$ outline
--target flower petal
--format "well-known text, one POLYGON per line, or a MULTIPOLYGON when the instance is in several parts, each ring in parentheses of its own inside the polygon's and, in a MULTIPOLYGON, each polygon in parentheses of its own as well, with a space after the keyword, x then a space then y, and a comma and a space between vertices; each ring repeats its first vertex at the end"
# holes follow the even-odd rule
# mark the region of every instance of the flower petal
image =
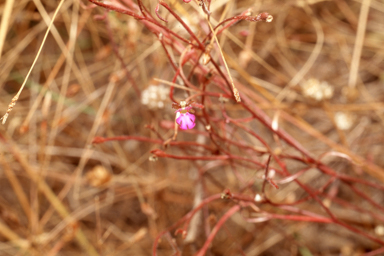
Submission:
POLYGON ((188 112, 185 114, 193 121, 191 122, 195 122, 195 115, 192 114, 188 112))
POLYGON ((177 124, 179 124, 181 129, 186 130, 186 129, 190 129, 194 128, 195 124, 195 117, 194 115, 187 112, 188 113, 183 114, 179 114, 181 115, 176 119, 177 124))

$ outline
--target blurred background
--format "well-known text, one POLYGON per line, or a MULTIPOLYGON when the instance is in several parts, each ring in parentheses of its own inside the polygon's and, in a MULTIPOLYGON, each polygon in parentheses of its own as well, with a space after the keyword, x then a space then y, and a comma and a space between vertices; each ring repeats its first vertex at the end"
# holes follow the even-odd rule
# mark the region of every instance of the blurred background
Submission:
MULTIPOLYGON (((211 32, 202 7, 209 7, 213 26, 226 19, 243 13, 250 8, 253 16, 265 11, 274 17, 272 22, 238 21, 217 35, 229 71, 243 99, 241 104, 236 103, 218 69, 227 76, 224 62, 216 42, 212 44, 211 56, 217 65, 202 65, 200 49, 189 50, 188 43, 198 45, 180 22, 162 5, 158 15, 169 22, 163 22, 155 13, 158 0, 143 1, 143 8, 154 21, 142 20, 97 6, 85 0, 66 0, 60 8, 37 61, 17 102, 4 125, 0 125, 0 255, 152 255, 154 242, 159 238, 157 255, 196 255, 208 243, 205 255, 382 255, 384 242, 384 132, 384 2, 380 0, 296 0, 289 1, 275 0, 241 1, 215 0, 210 2, 170 0, 165 2, 201 41, 211 32), (197 88, 212 92, 205 100, 203 109, 196 108, 196 127, 191 130, 179 130, 176 140, 164 145, 174 134, 175 115, 170 97, 170 85, 158 79, 187 86, 181 76, 175 78, 176 70, 185 56, 185 78, 197 88), (220 199, 220 194, 227 188, 239 198, 220 199), (212 232, 223 216, 228 216, 217 234, 212 232), (264 174, 270 154, 272 158, 267 181, 264 174), (186 219, 181 218, 200 205, 202 209, 186 219), (184 229, 186 237, 174 233, 177 228, 184 229), (211 197, 216 199, 206 203, 202 200, 211 197), (308 190, 296 183, 297 178, 308 190), (184 42, 168 31, 174 31, 184 42), (285 167, 293 177, 284 172, 285 167)), ((5 0, 0 3, 0 115, 4 114, 26 77, 43 41, 47 28, 60 1, 32 0, 5 0)), ((102 3, 140 15, 140 9, 135 0, 110 0, 102 3)), ((177 102, 196 93, 176 88, 173 95, 177 102)), ((202 104, 201 96, 193 99, 202 104)), ((206 47, 214 39, 204 41, 206 47)))

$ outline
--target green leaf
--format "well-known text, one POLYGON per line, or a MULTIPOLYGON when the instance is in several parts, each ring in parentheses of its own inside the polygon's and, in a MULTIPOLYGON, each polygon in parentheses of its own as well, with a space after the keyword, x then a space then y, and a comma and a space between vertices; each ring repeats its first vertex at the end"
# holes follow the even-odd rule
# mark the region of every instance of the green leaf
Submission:
POLYGON ((300 246, 299 251, 302 256, 313 256, 309 249, 305 247, 301 247, 300 246))

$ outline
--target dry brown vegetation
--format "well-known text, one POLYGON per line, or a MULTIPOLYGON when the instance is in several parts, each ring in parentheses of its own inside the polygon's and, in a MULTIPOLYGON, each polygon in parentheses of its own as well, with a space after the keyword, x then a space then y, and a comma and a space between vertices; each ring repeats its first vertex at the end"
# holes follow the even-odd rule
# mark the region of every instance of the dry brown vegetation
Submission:
MULTIPOLYGON (((227 86, 229 77, 220 76, 213 65, 192 64, 201 51, 187 48, 188 44, 163 31, 164 41, 159 40, 160 27, 117 12, 110 12, 85 0, 66 0, 60 9, 50 33, 23 91, 4 125, 0 125, 0 255, 152 255, 155 240, 158 255, 194 255, 199 252, 208 255, 364 255, 384 255, 384 227, 384 4, 382 0, 296 0, 242 1, 212 0, 210 22, 215 26, 221 20, 238 15, 251 7, 253 15, 266 11, 274 17, 272 23, 239 21, 217 36, 230 72, 242 97, 242 103, 236 103, 227 86), (175 66, 187 55, 184 70, 189 82, 201 90, 204 79, 211 79, 204 90, 214 94, 205 96, 204 109, 196 109, 196 128, 186 131, 180 130, 176 140, 164 147, 163 142, 172 137, 175 114, 169 97, 162 101, 160 93, 149 100, 165 106, 151 108, 139 98, 152 85, 160 84, 155 78, 171 82, 176 73, 164 50, 164 44, 175 66), (183 222, 165 232, 193 209, 202 206, 186 227, 183 222), (130 136, 101 143, 92 143, 117 136, 130 136), (269 183, 263 177, 266 167, 270 175, 269 183), (216 199, 204 204, 206 198, 216 199), (224 96, 215 98, 214 93, 224 96)), ((40 47, 49 22, 60 1, 34 0, 5 0, 0 5, 0 115, 4 114, 27 74, 40 47)), ((210 31, 198 2, 185 3, 180 0, 164 0, 169 6, 202 41, 210 31)), ((169 22, 162 21, 154 14, 158 0, 141 1, 158 23, 196 44, 180 23, 161 5, 158 14, 169 22)), ((138 16, 137 1, 111 0, 103 3, 133 9, 138 16)), ((228 75, 215 41, 210 54, 225 75, 228 75)), ((175 89, 174 97, 179 101, 188 97, 187 91, 175 89)), ((182 85, 184 80, 179 77, 175 82, 182 85)))

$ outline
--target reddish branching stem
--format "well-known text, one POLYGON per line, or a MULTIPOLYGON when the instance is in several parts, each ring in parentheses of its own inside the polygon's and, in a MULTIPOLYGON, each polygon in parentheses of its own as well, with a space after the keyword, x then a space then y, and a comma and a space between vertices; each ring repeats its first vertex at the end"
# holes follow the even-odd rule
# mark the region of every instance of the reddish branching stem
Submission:
POLYGON ((220 229, 230 217, 241 209, 242 208, 238 205, 235 205, 226 212, 220 219, 212 230, 210 234, 206 240, 203 246, 198 252, 196 255, 197 256, 205 256, 208 249, 214 238, 220 229))
POLYGON ((160 4, 158 3, 155 8, 155 12, 158 18, 163 21, 165 22, 169 22, 167 20, 160 16, 162 15, 159 14, 159 10, 160 4))
MULTIPOLYGON (((155 256, 159 237, 181 227, 176 233, 184 236, 192 217, 211 202, 221 198, 237 204, 225 212, 215 227, 209 234, 198 255, 204 255, 212 241, 228 219, 245 205, 260 214, 259 218, 247 220, 251 222, 276 219, 337 224, 357 234, 368 238, 380 244, 384 244, 382 240, 341 220, 323 201, 324 198, 332 199, 332 202, 352 211, 365 213, 380 221, 384 218, 379 212, 384 210, 380 204, 374 201, 360 185, 383 192, 384 186, 367 180, 337 172, 316 158, 294 138, 282 129, 273 129, 271 118, 246 93, 241 92, 242 102, 236 105, 244 114, 242 118, 232 117, 226 102, 233 97, 231 84, 217 62, 211 60, 213 68, 208 68, 199 61, 203 53, 207 51, 205 44, 213 36, 210 32, 201 41, 193 31, 172 8, 160 0, 155 10, 158 19, 167 22, 158 13, 161 4, 186 31, 187 35, 176 33, 154 18, 140 0, 137 7, 133 1, 124 0, 126 6, 115 6, 95 0, 89 0, 90 2, 107 9, 129 15, 145 25, 153 33, 157 35, 174 74, 172 80, 175 84, 179 78, 185 86, 197 91, 190 93, 188 99, 201 99, 200 104, 205 107, 196 115, 199 123, 205 125, 206 131, 197 130, 187 131, 191 135, 201 135, 208 139, 210 144, 181 141, 170 141, 169 146, 180 148, 180 153, 174 154, 158 149, 150 151, 154 156, 189 161, 199 170, 199 182, 210 175, 210 168, 227 165, 231 168, 241 183, 240 192, 232 193, 228 188, 223 194, 208 197, 194 209, 166 230, 159 234, 154 243, 153 254, 155 256), (268 187, 267 182, 276 188, 290 182, 294 182, 304 191, 305 195, 291 203, 275 202, 264 196, 268 187), (257 122, 280 140, 285 142, 285 146, 296 153, 289 155, 284 152, 279 154, 274 152, 274 146, 268 140, 253 129, 251 124, 257 122), (351 188, 351 192, 373 208, 365 209, 337 197, 337 191, 332 194, 328 191, 339 183, 351 188), (313 185, 304 183, 299 180, 309 169, 316 169, 326 177, 325 181, 315 189, 313 185), (254 177, 246 182, 237 171, 238 167, 264 172, 264 178, 254 177), (287 166, 288 161, 296 161, 306 166, 298 170, 292 170, 292 166, 287 166), (263 199, 258 201, 246 194, 245 190, 263 194, 263 199), (275 181, 268 177, 271 160, 278 177, 275 181), (259 146, 255 148, 255 144, 237 135, 241 133, 253 138, 259 146), (259 205, 269 204, 269 212, 256 211, 259 205), (304 210, 299 207, 305 202, 317 209, 304 210), (266 153, 270 156, 265 164, 258 158, 266 153), (262 182, 261 191, 255 191, 254 182, 262 182), (325 212, 325 216, 314 214, 321 210, 325 212), (188 66, 190 74, 184 74, 188 66), (205 161, 201 167, 198 161, 205 161), (216 104, 218 99, 223 104, 216 104)), ((250 16, 250 11, 246 10, 240 15, 229 18, 223 21, 214 28, 218 35, 238 21, 269 21, 273 18, 267 13, 261 13, 255 16, 250 16)), ((164 141, 160 132, 148 127, 157 135, 158 140, 140 136, 122 136, 110 138, 95 137, 93 144, 116 140, 134 140, 162 145, 164 141)), ((170 99, 176 103, 173 87, 170 88, 170 99)), ((209 11, 210 0, 205 7, 209 11)), ((182 0, 188 4, 189 0, 182 0)))
MULTIPOLYGON (((155 238, 152 250, 153 255, 157 255, 157 248, 159 240, 163 235, 176 228, 182 224, 183 222, 189 223, 193 216, 205 206, 213 201, 217 200, 221 198, 221 194, 216 194, 214 195, 209 197, 205 199, 195 208, 171 226, 157 235, 157 237, 155 238)), ((184 231, 188 228, 185 226, 184 231)))

